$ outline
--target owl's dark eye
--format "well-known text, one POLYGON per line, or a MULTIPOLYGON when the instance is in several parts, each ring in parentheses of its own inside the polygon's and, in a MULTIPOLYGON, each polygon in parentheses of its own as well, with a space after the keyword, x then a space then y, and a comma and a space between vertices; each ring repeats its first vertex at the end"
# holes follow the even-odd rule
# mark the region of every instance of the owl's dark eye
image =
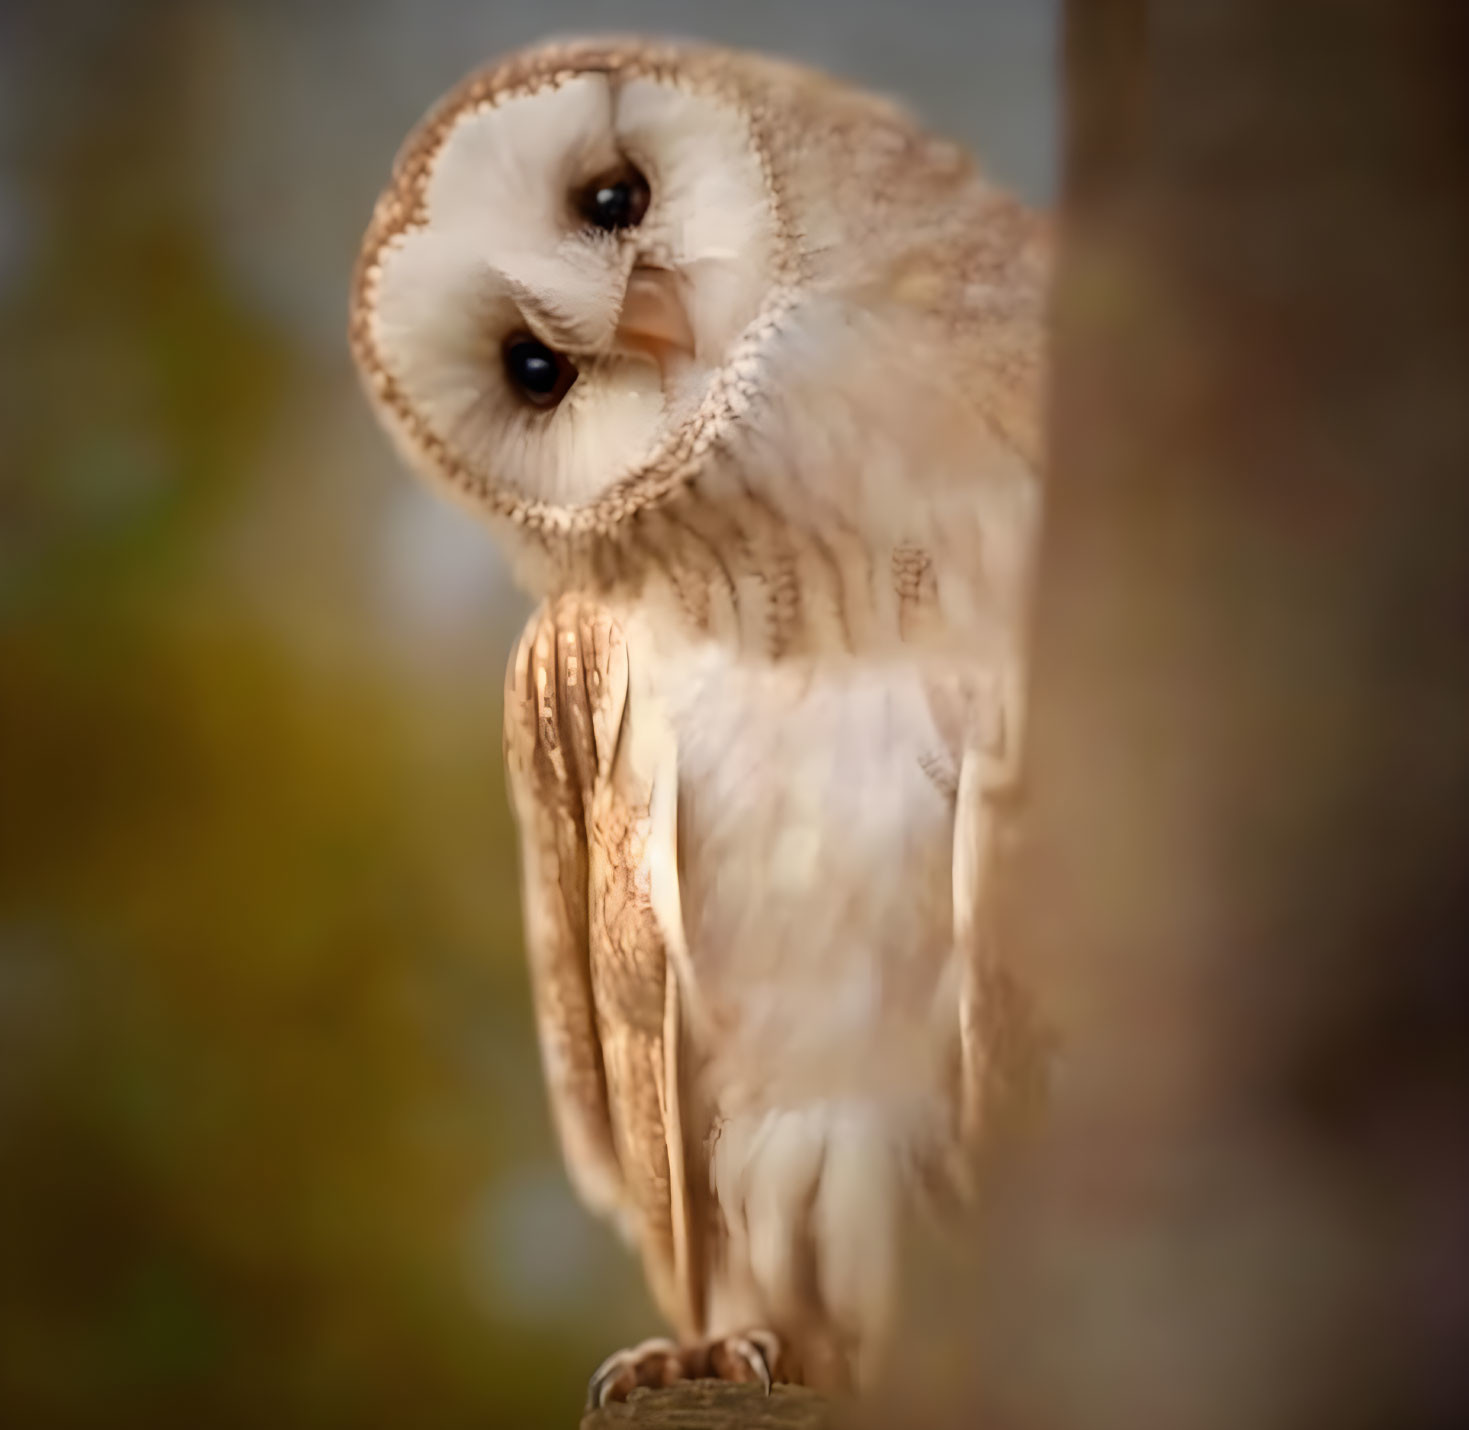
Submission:
POLYGON ((507 376, 512 386, 527 402, 539 407, 551 407, 560 402, 577 378, 577 370, 565 357, 549 348, 528 334, 518 333, 507 339, 503 351, 503 360, 507 376))
POLYGON ((636 227, 642 221, 650 202, 650 189, 646 179, 638 169, 629 163, 625 163, 594 178, 576 196, 577 207, 584 219, 598 228, 610 231, 636 227))

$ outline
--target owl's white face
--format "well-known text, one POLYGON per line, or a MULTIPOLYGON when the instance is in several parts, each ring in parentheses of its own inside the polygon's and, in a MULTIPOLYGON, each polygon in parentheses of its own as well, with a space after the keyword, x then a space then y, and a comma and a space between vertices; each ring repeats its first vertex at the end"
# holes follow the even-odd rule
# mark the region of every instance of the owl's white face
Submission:
POLYGON ((584 506, 634 469, 694 411, 734 340, 757 314, 771 287, 777 229, 770 188, 747 118, 714 96, 686 91, 669 79, 590 69, 553 75, 450 111, 429 122, 430 140, 407 151, 387 197, 386 238, 364 270, 361 334, 400 441, 416 465, 433 477, 454 470, 456 487, 506 491, 527 502, 562 508, 584 506))

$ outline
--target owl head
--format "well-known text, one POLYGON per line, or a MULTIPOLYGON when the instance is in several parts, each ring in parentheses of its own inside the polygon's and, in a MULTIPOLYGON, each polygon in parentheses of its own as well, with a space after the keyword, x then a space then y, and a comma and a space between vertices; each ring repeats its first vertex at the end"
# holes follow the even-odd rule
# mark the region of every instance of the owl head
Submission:
POLYGON ((415 465, 482 506, 542 522, 587 507, 661 458, 665 463, 702 410, 708 427, 710 387, 761 312, 775 304, 791 276, 791 257, 761 139, 744 98, 688 55, 637 44, 545 46, 476 75, 436 109, 406 144, 367 236, 355 281, 353 349, 380 410, 415 465))
POLYGON ((719 565, 737 586, 743 561, 766 590, 792 583, 772 566, 845 523, 869 546, 967 540, 951 495, 987 462, 999 471, 1032 436, 1041 292, 1026 211, 984 181, 959 147, 927 134, 896 106, 800 67, 735 51, 629 40, 553 43, 514 55, 473 75, 425 118, 403 149, 369 227, 354 280, 351 326, 353 352, 379 414, 419 472, 501 526, 515 528, 537 555, 579 552, 576 580, 617 564, 584 557, 648 546, 658 512, 696 498, 704 515, 722 505, 719 565))

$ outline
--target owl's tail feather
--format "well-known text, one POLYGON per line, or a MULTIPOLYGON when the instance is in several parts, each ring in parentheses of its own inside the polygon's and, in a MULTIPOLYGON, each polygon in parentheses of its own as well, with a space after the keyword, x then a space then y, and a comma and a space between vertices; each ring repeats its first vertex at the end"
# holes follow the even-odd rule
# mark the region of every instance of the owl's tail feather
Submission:
POLYGON ((718 1337, 757 1325, 780 1332, 807 1383, 836 1388, 871 1383, 889 1335, 896 1293, 902 1162, 891 1122, 882 1109, 860 1102, 828 1101, 803 1106, 738 1114, 718 1125, 710 1173, 724 1231, 722 1253, 711 1268, 707 1333, 718 1337))

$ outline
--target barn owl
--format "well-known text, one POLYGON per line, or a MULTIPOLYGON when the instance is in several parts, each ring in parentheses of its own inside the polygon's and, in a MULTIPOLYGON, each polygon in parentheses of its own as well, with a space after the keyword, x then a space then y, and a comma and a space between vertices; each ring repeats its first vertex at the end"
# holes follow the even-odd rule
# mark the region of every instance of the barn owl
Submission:
POLYGON ((1042 327, 1047 265, 1043 223, 894 105, 787 62, 718 49, 627 40, 559 42, 516 54, 470 76, 409 138, 371 220, 353 284, 350 342, 374 407, 411 467, 490 525, 523 585, 542 600, 509 664, 504 715, 508 782, 521 840, 524 918, 545 1079, 566 1163, 579 1194, 632 1242, 673 1335, 611 1355, 592 1378, 593 1403, 694 1374, 861 1389, 878 1373, 896 1309, 899 1250, 910 1219, 964 1195, 986 1103, 984 886, 997 795, 1013 771, 1021 728, 1025 613, 1040 506, 1042 327))

